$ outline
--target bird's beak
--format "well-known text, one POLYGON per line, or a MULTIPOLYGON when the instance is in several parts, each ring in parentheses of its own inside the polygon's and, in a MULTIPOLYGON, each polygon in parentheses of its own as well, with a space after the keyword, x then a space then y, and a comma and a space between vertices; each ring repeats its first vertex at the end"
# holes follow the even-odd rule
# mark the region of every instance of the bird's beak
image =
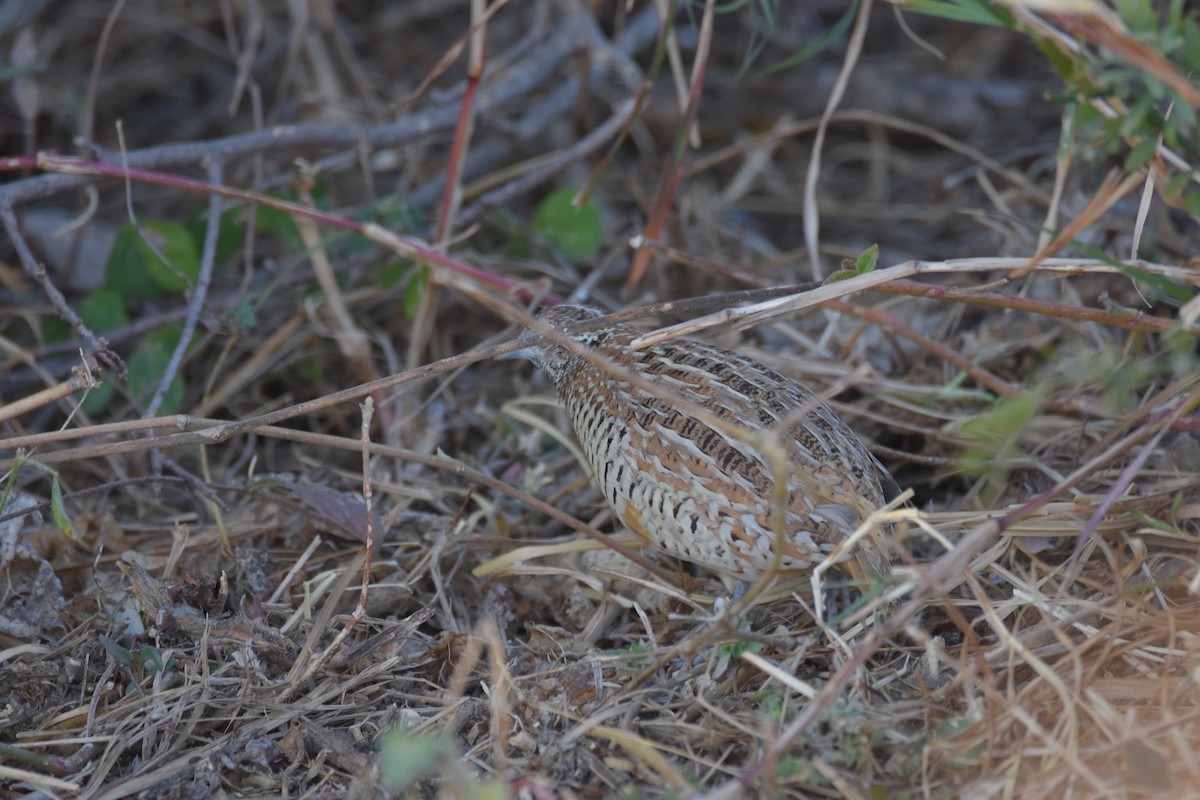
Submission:
POLYGON ((537 348, 533 346, 529 346, 515 350, 496 356, 496 360, 515 360, 520 359, 522 360, 533 361, 537 348))

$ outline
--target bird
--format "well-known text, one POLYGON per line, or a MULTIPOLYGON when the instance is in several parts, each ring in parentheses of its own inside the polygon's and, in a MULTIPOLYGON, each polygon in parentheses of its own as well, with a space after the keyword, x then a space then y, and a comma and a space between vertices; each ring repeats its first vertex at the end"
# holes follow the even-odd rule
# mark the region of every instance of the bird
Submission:
MULTIPOLYGON (((714 572, 731 588, 752 582, 770 568, 779 547, 779 575, 806 574, 825 559, 872 513, 900 493, 895 481, 854 432, 809 388, 745 355, 685 337, 635 350, 631 345, 643 332, 631 325, 604 321, 604 312, 586 305, 559 304, 540 311, 535 320, 580 346, 568 349, 530 327, 521 334, 525 356, 543 371, 555 388, 596 480, 619 521, 653 549, 714 572), (782 448, 787 468, 783 537, 776 533, 775 473, 760 440, 771 439, 782 448), (580 349, 609 361, 639 381, 634 382, 580 353, 580 349), (643 382, 666 392, 653 392, 643 382)), ((882 534, 862 538, 840 561, 859 584, 887 574, 889 557, 882 534)))

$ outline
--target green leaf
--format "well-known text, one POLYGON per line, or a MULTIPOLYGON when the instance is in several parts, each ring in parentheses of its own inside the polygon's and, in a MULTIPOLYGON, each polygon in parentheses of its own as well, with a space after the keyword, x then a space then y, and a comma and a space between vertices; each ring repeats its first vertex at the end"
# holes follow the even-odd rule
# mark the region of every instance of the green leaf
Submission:
POLYGON ((846 11, 826 33, 794 54, 756 73, 751 77, 756 78, 762 77, 785 70, 804 62, 821 52, 844 34, 853 20, 858 8, 858 0, 853 0, 846 11))
POLYGON ((761 642, 743 641, 736 641, 719 646, 719 651, 733 658, 741 658, 744 653, 758 653, 762 651, 764 646, 761 642))
POLYGON ((100 381, 98 386, 85 393, 77 393, 74 397, 82 400, 81 411, 90 416, 94 416, 102 412, 110 402, 115 393, 115 387, 111 381, 100 381))
POLYGON ((422 295, 427 289, 429 282, 430 275, 428 266, 423 266, 414 271, 405 289, 403 307, 405 315, 410 318, 414 317, 418 311, 422 295))
POLYGON ((302 241, 294 220, 290 213, 271 206, 259 205, 256 208, 256 227, 261 231, 278 235, 288 247, 297 248, 302 247, 302 241))
POLYGON ((199 271, 199 255, 196 245, 187 229, 181 224, 163 220, 153 220, 142 225, 143 235, 139 240, 148 274, 159 287, 169 292, 178 293, 182 292, 197 279, 199 271))
POLYGON ((992 465, 988 455, 982 450, 978 448, 973 448, 960 454, 956 460, 956 467, 964 473, 971 476, 979 476, 985 474, 992 465))
POLYGON ((402 728, 396 727, 384 734, 381 740, 379 754, 380 779, 385 789, 393 794, 400 793, 421 778, 434 772, 441 758, 453 756, 453 744, 447 737, 413 734, 402 728))
MULTIPOLYGON (((85 300, 81 309, 81 316, 85 324, 97 333, 104 333, 116 330, 128 324, 128 317, 124 305, 125 299, 122 293, 116 289, 106 288, 93 293, 85 300)), ((82 402, 82 411, 89 415, 97 415, 105 409, 115 393, 115 386, 109 381, 101 381, 98 386, 85 393, 77 393, 73 396, 82 402)))
POLYGON ((1122 137, 1132 136, 1139 133, 1143 133, 1148 130, 1152 119, 1151 114, 1156 99, 1148 93, 1141 95, 1118 120, 1117 129, 1118 135, 1122 137))
POLYGON ((118 232, 106 268, 106 287, 117 292, 126 299, 137 299, 150 300, 160 298, 166 294, 162 288, 151 279, 144 259, 145 247, 141 241, 138 233, 128 221, 118 232))
POLYGON ((855 277, 857 273, 854 268, 854 263, 848 259, 844 259, 843 265, 848 265, 848 267, 837 270, 824 279, 822 285, 830 284, 846 280, 855 277))
POLYGON ((128 322, 128 317, 125 310, 123 295, 118 291, 110 288, 97 291, 88 296, 81 307, 81 316, 85 324, 95 332, 100 333, 107 333, 125 326, 128 322))
POLYGON ((1114 0, 1114 6, 1119 16, 1133 29, 1139 31, 1154 31, 1158 28, 1159 22, 1153 8, 1148 0, 1114 0))
MULTIPOLYGON (((220 214, 218 236, 215 257, 215 264, 225 264, 242 248, 244 241, 244 233, 237 219, 241 208, 236 208, 220 214)), ((202 248, 207 231, 208 215, 207 210, 199 210, 188 219, 186 227, 199 252, 202 248)))
POLYGON ((1157 149, 1157 141, 1155 137, 1148 136, 1131 150, 1125 161, 1125 170, 1131 172, 1140 168, 1149 162, 1155 154, 1157 149))
POLYGON ((24 449, 18 449, 13 466, 9 471, 5 483, 3 495, 0 495, 0 516, 4 513, 7 508, 14 489, 15 481, 20 469, 27 461, 24 449))
POLYGON ((600 246, 603 236, 603 227, 598 207, 590 199, 582 208, 576 209, 573 202, 576 192, 570 189, 564 189, 553 193, 543 200, 536 210, 533 219, 533 228, 541 236, 557 247, 566 258, 572 261, 580 261, 592 255, 600 246))
POLYGON ((1184 199, 1185 207, 1189 216, 1196 220, 1200 220, 1200 191, 1194 191, 1187 192, 1184 199))
POLYGON ((70 325, 64 320, 56 317, 52 318, 44 319, 42 325, 42 336, 44 341, 48 344, 54 344, 64 342, 70 340, 73 335, 73 331, 70 325))
POLYGON ((127 667, 133 666, 133 654, 127 649, 103 634, 97 638, 104 648, 114 659, 117 663, 127 667))
POLYGON ((1039 38, 1035 40, 1035 45, 1039 52, 1050 64, 1057 74, 1067 81, 1072 81, 1076 68, 1076 63, 1072 60, 1049 38, 1039 38))
POLYGON ((1191 181, 1192 175, 1191 171, 1181 171, 1176 173, 1168 180, 1164 189, 1165 196, 1169 198, 1176 198, 1191 181))
POLYGON ((392 260, 376 266, 374 273, 374 281, 376 286, 381 289, 389 289, 397 285, 400 281, 414 266, 412 262, 400 260, 392 260))
POLYGON ((326 367, 327 363, 325 360, 313 359, 302 359, 295 365, 295 369, 298 376, 304 381, 310 384, 315 385, 320 384, 325 378, 327 371, 326 367))
MULTIPOLYGON (((1182 304, 1190 301, 1193 295, 1192 289, 1182 284, 1176 279, 1166 276, 1156 275, 1117 260, 1104 250, 1077 240, 1071 243, 1089 258, 1100 260, 1113 267, 1129 278, 1143 283, 1152 288, 1159 295, 1151 300, 1163 298, 1182 304)), ((1185 201, 1189 214, 1200 219, 1200 192, 1196 192, 1188 195, 1185 201), (1191 198, 1196 195, 1196 207, 1194 211, 1191 198)))
POLYGON ((51 476, 51 507, 52 517, 57 527, 69 538, 78 545, 85 547, 85 543, 76 532, 64 505, 61 486, 57 473, 53 472, 51 476))
POLYGON ((1174 148, 1180 147, 1180 133, 1181 115, 1173 114, 1164 121, 1161 131, 1163 142, 1167 147, 1174 148))
POLYGON ((1180 538, 1187 538, 1177 525, 1151 517, 1140 511, 1134 508, 1127 509, 1141 524, 1163 533, 1180 538))
POLYGON ((1013 443, 1017 441, 1041 407, 1045 394, 1040 388, 1022 391, 999 400, 990 410, 967 421, 960 427, 959 432, 963 439, 971 443, 957 456, 956 465, 959 470, 971 476, 985 476, 996 482, 1002 481, 1005 470, 1003 456, 1013 443))
POLYGON ((874 244, 859 255, 856 260, 854 270, 856 274, 861 275, 873 271, 877 263, 879 252, 879 248, 878 244, 874 244))
POLYGON ((1012 13, 1003 8, 991 5, 983 0, 907 0, 906 5, 907 9, 919 13, 956 21, 984 25, 995 25, 1007 27, 1013 27, 1015 23, 1012 13))
POLYGON ((935 738, 942 739, 946 739, 951 738, 975 724, 970 718, 961 716, 951 716, 939 720, 935 726, 934 731, 935 738))
MULTIPOLYGON (((138 346, 127 362, 129 390, 140 407, 145 409, 157 388, 168 365, 172 353, 182 334, 182 324, 174 323, 162 328, 146 337, 138 346)), ((176 374, 159 409, 159 413, 165 415, 178 413, 182 406, 185 388, 181 375, 176 374)))
POLYGON ((235 307, 230 310, 229 318, 238 329, 244 331, 253 329, 258 323, 257 313, 258 297, 247 295, 240 298, 235 307))
POLYGON ((146 674, 153 675, 163 671, 169 665, 165 665, 160 654, 156 648, 150 645, 145 645, 138 650, 134 657, 134 662, 140 674, 146 674))
POLYGON ((51 506, 52 516, 57 527, 74 542, 82 547, 86 547, 85 542, 76 533, 65 507, 58 472, 51 467, 27 456, 24 451, 19 449, 5 489, 4 495, 0 502, 0 513, 6 507, 12 492, 14 479, 21 466, 27 464, 47 475, 51 480, 51 506))
POLYGON ((1024 390, 1004 398, 997 402, 990 411, 966 421, 959 430, 963 437, 978 442, 990 444, 1002 444, 1019 435, 1027 426, 1041 407, 1043 398, 1041 393, 1033 390, 1024 390))
POLYGON ((110 254, 106 272, 106 287, 119 293, 123 298, 156 299, 167 293, 180 293, 197 278, 199 270, 199 254, 191 235, 182 224, 162 220, 152 220, 141 225, 141 234, 129 222, 119 231, 110 254))
POLYGON ((320 209, 329 210, 328 197, 331 185, 329 178, 322 174, 313 180, 308 193, 312 199, 312 203, 315 208, 320 209))

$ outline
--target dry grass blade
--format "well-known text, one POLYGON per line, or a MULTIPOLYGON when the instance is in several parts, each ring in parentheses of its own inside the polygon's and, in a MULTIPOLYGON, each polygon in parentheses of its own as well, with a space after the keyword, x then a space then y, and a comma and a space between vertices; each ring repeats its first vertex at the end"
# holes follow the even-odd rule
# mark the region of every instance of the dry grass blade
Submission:
POLYGON ((1194 81, 1200 25, 1188 3, 926 0, 880 3, 275 2, 113 6, 98 29, 93 3, 18 3, 0 25, 14 112, 0 168, 0 796, 159 797, 899 797, 1146 798, 1200 794, 1200 714, 1194 701, 1200 638, 1200 171, 1194 81), (532 346, 621 399, 591 418, 512 352, 532 346), (566 298, 605 312, 580 329, 541 325, 566 298), (597 451, 626 434, 640 436, 632 466, 597 451), (754 582, 745 592, 720 577, 731 564, 754 582), (704 520, 712 561, 688 548, 704 520), (810 265, 843 265, 825 281, 810 265))

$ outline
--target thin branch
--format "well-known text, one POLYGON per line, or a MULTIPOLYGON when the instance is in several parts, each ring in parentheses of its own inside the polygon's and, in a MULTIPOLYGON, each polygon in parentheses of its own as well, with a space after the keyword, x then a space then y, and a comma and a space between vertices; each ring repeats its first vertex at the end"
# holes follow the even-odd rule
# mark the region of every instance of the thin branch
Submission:
POLYGON ((0 219, 13 244, 23 268, 40 287, 57 312, 86 344, 92 356, 107 367, 112 369, 119 379, 124 380, 127 374, 124 363, 117 354, 110 349, 106 340, 96 336, 77 314, 71 309, 65 298, 53 283, 43 265, 33 255, 21 231, 10 201, 0 191, 0 219))
MULTIPOLYGON (((212 279, 216 257, 222 207, 222 197, 213 192, 209 197, 205 235, 198 270, 197 279, 190 296, 180 338, 167 364, 157 389, 147 405, 143 417, 150 418, 157 414, 183 362, 205 304, 212 279)), ((221 165, 211 161, 208 167, 208 178, 210 183, 219 184, 221 180, 221 165)))
POLYGON ((813 279, 821 279, 824 275, 820 262, 819 249, 819 211, 816 195, 825 138, 829 123, 842 99, 851 74, 860 56, 870 14, 873 4, 872 0, 862 0, 848 44, 845 57, 829 96, 813 143, 803 191, 803 221, 804 235, 813 279))
MULTIPOLYGON (((328 149, 354 150, 364 143, 372 149, 396 147, 433 136, 453 128, 458 118, 458 109, 453 106, 430 108, 404 115, 392 122, 376 126, 328 124, 318 125, 280 125, 266 130, 207 141, 163 145, 129 152, 127 156, 130 168, 153 170, 205 163, 209 159, 230 167, 243 158, 267 153, 279 157, 328 149)), ((521 70, 513 70, 509 80, 481 92, 478 103, 483 108, 502 108, 529 95, 547 80, 557 80, 562 63, 591 40, 584 23, 596 24, 594 19, 582 11, 539 44, 538 58, 526 60, 521 70)), ((0 199, 14 206, 51 196, 88 183, 90 179, 84 175, 44 175, 0 186, 0 199)), ((120 154, 92 147, 105 162, 120 163, 120 154)), ((0 169, 9 168, 2 165, 10 159, 0 159, 0 169)))

